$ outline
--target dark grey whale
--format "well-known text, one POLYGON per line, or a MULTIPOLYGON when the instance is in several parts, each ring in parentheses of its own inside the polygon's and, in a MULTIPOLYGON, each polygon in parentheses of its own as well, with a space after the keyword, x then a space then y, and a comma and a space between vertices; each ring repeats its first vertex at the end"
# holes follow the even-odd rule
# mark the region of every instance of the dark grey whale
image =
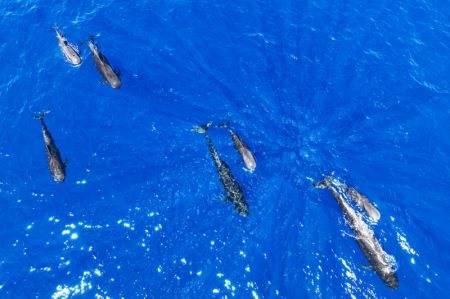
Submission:
POLYGON ((245 200, 243 192, 240 186, 234 177, 228 165, 224 161, 220 159, 219 155, 214 146, 210 138, 207 133, 208 128, 210 127, 211 123, 201 126, 197 126, 192 129, 192 131, 205 134, 205 138, 211 155, 213 159, 220 178, 222 184, 226 192, 227 196, 225 201, 233 203, 236 211, 242 216, 248 216, 249 212, 248 204, 245 200))
POLYGON ((230 122, 226 122, 226 123, 220 125, 217 127, 228 129, 230 135, 232 139, 234 146, 240 155, 243 160, 245 165, 248 169, 252 171, 255 170, 256 166, 256 162, 254 157, 252 153, 249 149, 248 147, 238 135, 230 128, 229 123, 230 122))
POLYGON ((355 239, 359 246, 371 265, 371 269, 375 270, 384 283, 391 288, 395 289, 399 286, 399 281, 395 270, 391 262, 390 262, 388 254, 384 251, 379 242, 375 237, 373 232, 363 220, 361 215, 356 212, 347 202, 344 197, 339 191, 339 188, 333 184, 332 179, 332 174, 320 182, 313 185, 317 188, 324 188, 329 189, 341 208, 347 223, 353 231, 355 236, 355 239))
POLYGON ((53 178, 56 182, 60 183, 64 182, 65 177, 66 173, 65 169, 66 167, 66 162, 62 162, 61 156, 59 151, 57 147, 51 134, 47 128, 44 121, 44 117, 48 112, 42 113, 35 116, 35 119, 39 119, 41 123, 42 132, 44 139, 49 170, 53 178))
POLYGON ((121 87, 121 81, 117 73, 113 69, 107 58, 100 52, 98 48, 94 43, 92 38, 88 41, 88 45, 93 57, 96 67, 106 82, 108 82, 111 87, 117 89, 121 87))

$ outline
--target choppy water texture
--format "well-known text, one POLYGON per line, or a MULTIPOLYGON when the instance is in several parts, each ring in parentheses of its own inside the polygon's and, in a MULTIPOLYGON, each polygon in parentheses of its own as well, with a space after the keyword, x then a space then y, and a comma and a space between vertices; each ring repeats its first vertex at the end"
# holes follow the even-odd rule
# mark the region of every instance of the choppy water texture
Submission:
POLYGON ((42 1, 15 1, 3 1, 0 7, 1 106, 0 111, 0 298, 336 298, 441 298, 448 293, 450 261, 449 199, 450 99, 450 12, 447 1, 240 1, 42 1), (382 213, 379 223, 372 226, 385 250, 395 258, 400 282, 399 290, 388 289, 374 273, 363 266, 368 264, 347 227, 336 202, 327 191, 314 189, 311 185, 332 170, 344 182, 368 196, 382 213), (210 121, 228 121, 255 153, 258 165, 254 173, 246 172, 225 130, 211 130, 212 140, 242 186, 250 207, 250 217, 243 218, 219 198, 224 194, 202 135, 189 132, 192 126, 210 121), (114 67, 121 70, 122 88, 117 91, 102 83, 85 44, 80 46, 84 62, 77 68, 65 63, 52 27, 56 22, 71 42, 78 43, 95 34, 98 45, 114 67), (65 184, 53 183, 48 171, 40 126, 33 113, 51 109, 45 120, 64 158, 69 160, 65 184))

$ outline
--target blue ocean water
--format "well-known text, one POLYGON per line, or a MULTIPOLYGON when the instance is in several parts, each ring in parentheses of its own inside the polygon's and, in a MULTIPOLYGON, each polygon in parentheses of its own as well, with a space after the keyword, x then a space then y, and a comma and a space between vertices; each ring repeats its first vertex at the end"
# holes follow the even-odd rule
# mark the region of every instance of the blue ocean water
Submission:
POLYGON ((0 298, 444 298, 450 281, 449 181, 450 120, 450 11, 447 1, 240 1, 73 1, 13 0, 0 3, 1 106, 0 111, 0 298), (386 252, 395 258, 400 284, 397 290, 388 289, 368 265, 330 192, 311 187, 333 169, 338 179, 358 189, 376 204, 382 215, 378 224, 371 226, 386 252), (210 136, 244 190, 250 209, 249 218, 240 217, 230 205, 219 200, 224 193, 202 135, 190 132, 192 126, 212 121, 219 123, 227 120, 255 153, 258 168, 252 173, 246 171, 225 130, 211 129, 210 136), (79 68, 65 63, 52 27, 56 23, 73 44, 95 35, 97 44, 114 67, 120 69, 123 87, 117 91, 102 83, 86 45, 79 45, 84 61, 79 68), (52 110, 45 120, 64 158, 69 160, 66 180, 62 185, 53 182, 48 170, 40 124, 32 118, 36 112, 52 110))

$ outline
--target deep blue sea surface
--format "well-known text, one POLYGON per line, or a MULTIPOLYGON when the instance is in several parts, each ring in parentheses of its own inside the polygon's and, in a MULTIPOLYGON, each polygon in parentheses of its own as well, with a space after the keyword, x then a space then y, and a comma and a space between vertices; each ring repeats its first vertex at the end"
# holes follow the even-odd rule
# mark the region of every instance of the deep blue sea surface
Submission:
POLYGON ((80 1, 9 0, 0 3, 0 222, 0 298, 445 298, 450 284, 450 9, 448 0, 398 1, 143 1, 80 1), (386 252, 394 257, 400 284, 396 291, 387 287, 370 268, 331 193, 311 186, 333 170, 338 180, 356 188, 378 207, 382 219, 370 225, 386 252), (192 125, 228 121, 256 155, 257 167, 253 173, 246 170, 226 131, 212 128, 209 133, 222 159, 227 162, 245 193, 251 211, 247 219, 238 215, 231 204, 221 201, 224 192, 203 136, 190 131, 192 125), (122 76, 122 89, 116 90, 102 83, 86 44, 79 45, 84 62, 77 68, 65 62, 52 28, 57 23, 70 42, 78 44, 93 34, 100 49, 122 76), (34 114, 51 109, 45 120, 64 159, 68 159, 66 182, 56 184, 49 173, 40 123, 32 118, 34 114))

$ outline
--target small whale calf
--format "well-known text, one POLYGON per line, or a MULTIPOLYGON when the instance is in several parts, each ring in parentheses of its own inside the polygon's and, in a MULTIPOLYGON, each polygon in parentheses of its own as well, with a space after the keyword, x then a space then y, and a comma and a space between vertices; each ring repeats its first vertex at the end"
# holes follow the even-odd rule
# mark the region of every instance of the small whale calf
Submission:
POLYGON ((98 70, 106 82, 113 88, 117 89, 121 87, 121 81, 118 75, 118 72, 114 71, 111 65, 106 57, 100 52, 98 48, 94 43, 92 38, 88 41, 88 45, 93 57, 94 62, 98 70))
POLYGON ((73 45, 68 42, 68 41, 59 30, 57 26, 56 25, 53 27, 56 33, 56 38, 57 36, 59 46, 66 59, 66 61, 76 66, 80 65, 82 61, 79 50, 73 45))
POLYGON ((245 165, 249 170, 254 171, 256 167, 256 162, 254 157, 252 153, 249 149, 248 147, 238 135, 230 128, 229 123, 230 122, 226 122, 226 123, 220 125, 217 127, 228 129, 230 135, 233 141, 234 145, 234 146, 242 158, 244 162, 245 165))
POLYGON ((370 204, 369 199, 354 188, 342 183, 334 179, 333 182, 336 186, 340 187, 352 200, 354 202, 362 209, 363 209, 368 216, 373 220, 376 222, 380 219, 381 215, 377 208, 371 203, 370 204))
POLYGON ((243 192, 240 186, 234 177, 228 165, 224 161, 220 159, 219 155, 207 133, 208 128, 213 124, 211 122, 207 124, 202 126, 197 126, 192 129, 192 131, 199 133, 205 134, 205 138, 211 155, 213 159, 220 178, 222 184, 226 192, 227 196, 225 201, 233 203, 236 211, 242 216, 248 216, 249 212, 248 204, 245 200, 243 192))
POLYGON ((347 223, 353 231, 355 235, 355 239, 359 246, 371 265, 371 269, 375 270, 384 283, 391 288, 395 289, 399 286, 399 281, 395 270, 389 258, 388 254, 384 251, 379 242, 375 237, 373 232, 363 220, 361 215, 354 210, 347 202, 344 197, 339 191, 339 187, 333 184, 332 174, 320 182, 313 185, 317 188, 325 188, 331 191, 332 194, 338 203, 343 213, 347 223))
POLYGON ((66 170, 66 162, 62 162, 61 156, 52 136, 46 126, 44 120, 44 116, 50 112, 39 114, 35 116, 35 120, 36 119, 40 120, 42 129, 43 136, 45 144, 49 170, 55 182, 61 183, 64 182, 65 177, 66 173, 65 168, 66 170))

